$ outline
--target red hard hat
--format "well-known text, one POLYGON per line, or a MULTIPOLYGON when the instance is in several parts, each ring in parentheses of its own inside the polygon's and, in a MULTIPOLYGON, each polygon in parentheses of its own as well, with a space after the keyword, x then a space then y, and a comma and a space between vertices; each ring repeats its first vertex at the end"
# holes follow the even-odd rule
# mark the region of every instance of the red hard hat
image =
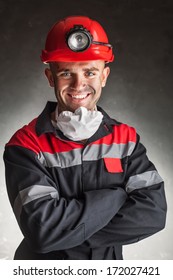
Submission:
POLYGON ((57 22, 50 30, 47 36, 45 48, 42 52, 41 59, 44 63, 59 61, 68 62, 80 61, 97 60, 103 60, 107 62, 112 62, 114 58, 112 50, 112 46, 108 43, 108 39, 106 34, 104 30, 100 24, 96 21, 84 16, 71 16, 57 22))

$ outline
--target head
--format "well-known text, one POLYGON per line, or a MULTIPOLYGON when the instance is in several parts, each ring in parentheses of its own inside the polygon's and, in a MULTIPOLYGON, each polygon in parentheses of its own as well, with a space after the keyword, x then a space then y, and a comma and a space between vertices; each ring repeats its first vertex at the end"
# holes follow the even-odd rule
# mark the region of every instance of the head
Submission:
POLYGON ((41 58, 43 62, 49 64, 49 68, 46 68, 45 73, 48 79, 50 86, 54 88, 56 97, 58 102, 59 112, 66 110, 74 112, 78 107, 83 106, 90 110, 94 109, 100 97, 102 89, 105 86, 110 69, 106 63, 113 61, 114 57, 112 51, 112 47, 108 42, 107 35, 99 23, 83 16, 72 16, 57 22, 51 29, 48 34, 46 42, 45 50, 43 50, 41 58))

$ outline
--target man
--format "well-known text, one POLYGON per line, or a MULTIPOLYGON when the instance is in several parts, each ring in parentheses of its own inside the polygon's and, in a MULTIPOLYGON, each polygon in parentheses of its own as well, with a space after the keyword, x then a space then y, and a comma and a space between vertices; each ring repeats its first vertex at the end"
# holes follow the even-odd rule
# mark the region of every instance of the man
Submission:
POLYGON ((141 240, 163 229, 165 225, 166 205, 163 182, 153 164, 147 159, 145 147, 141 144, 135 129, 110 118, 97 104, 102 90, 106 83, 110 70, 108 63, 114 60, 112 47, 108 42, 107 35, 99 23, 83 16, 72 16, 57 22, 50 31, 47 37, 45 49, 42 53, 41 60, 50 66, 45 70, 50 86, 54 88, 57 103, 49 102, 41 115, 15 133, 6 146, 4 156, 7 188, 10 201, 17 220, 24 237, 15 254, 15 259, 100 259, 122 259, 122 246, 141 240))

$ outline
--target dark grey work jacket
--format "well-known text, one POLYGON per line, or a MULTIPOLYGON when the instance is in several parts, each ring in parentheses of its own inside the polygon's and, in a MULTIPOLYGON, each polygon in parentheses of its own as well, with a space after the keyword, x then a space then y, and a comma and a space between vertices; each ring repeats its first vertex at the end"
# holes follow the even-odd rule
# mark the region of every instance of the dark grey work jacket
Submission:
POLYGON ((111 119, 101 108, 97 107, 104 115, 102 123, 96 133, 84 144, 80 142, 74 142, 65 137, 62 133, 54 128, 50 119, 50 114, 55 110, 56 104, 49 102, 41 115, 15 133, 5 147, 4 160, 5 161, 7 190, 14 213, 24 237, 15 254, 15 259, 67 259, 71 260, 96 259, 100 260, 107 259, 122 259, 122 245, 133 243, 149 236, 163 229, 165 225, 166 205, 163 181, 154 166, 146 156, 146 149, 140 142, 135 129, 111 119))

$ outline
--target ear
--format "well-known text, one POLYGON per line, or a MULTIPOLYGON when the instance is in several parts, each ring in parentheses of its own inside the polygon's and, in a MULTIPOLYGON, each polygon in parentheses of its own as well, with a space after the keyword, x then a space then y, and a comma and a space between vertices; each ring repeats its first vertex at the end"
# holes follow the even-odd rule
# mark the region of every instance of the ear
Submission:
POLYGON ((54 87, 54 79, 52 73, 52 71, 48 68, 45 69, 45 74, 48 80, 51 87, 54 87))
POLYGON ((103 74, 102 79, 102 87, 105 87, 107 79, 110 73, 110 67, 106 66, 108 67, 106 67, 103 69, 103 73, 101 74, 103 74))

